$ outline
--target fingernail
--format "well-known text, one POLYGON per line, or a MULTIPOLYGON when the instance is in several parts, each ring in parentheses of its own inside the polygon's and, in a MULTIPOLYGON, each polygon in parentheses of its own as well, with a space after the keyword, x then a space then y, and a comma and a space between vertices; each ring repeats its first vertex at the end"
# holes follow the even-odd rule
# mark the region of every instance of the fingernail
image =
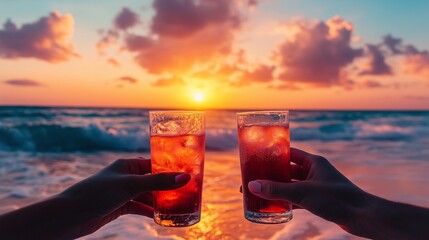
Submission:
POLYGON ((258 193, 262 192, 262 186, 259 182, 255 181, 252 181, 248 183, 248 187, 251 192, 258 193))
POLYGON ((190 175, 186 173, 182 173, 184 174, 180 174, 176 176, 175 177, 175 183, 178 184, 182 184, 187 183, 190 179, 190 175))

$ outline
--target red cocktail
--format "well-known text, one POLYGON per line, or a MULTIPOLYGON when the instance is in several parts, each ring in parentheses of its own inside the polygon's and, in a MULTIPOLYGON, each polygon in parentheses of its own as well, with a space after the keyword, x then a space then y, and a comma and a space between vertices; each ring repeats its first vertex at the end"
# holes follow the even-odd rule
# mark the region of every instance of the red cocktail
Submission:
POLYGON ((201 203, 203 176, 205 146, 204 123, 204 114, 199 112, 151 112, 151 136, 150 140, 152 169, 152 173, 171 172, 185 172, 191 174, 191 181, 184 186, 176 190, 158 191, 154 191, 154 219, 156 223, 163 226, 182 227, 192 225, 200 221, 201 203), (198 118, 200 119, 195 121, 189 119, 198 118), (157 116, 160 121, 156 121, 157 116), (166 117, 166 114, 171 117, 166 117))
POLYGON ((263 223, 281 223, 289 221, 292 217, 292 210, 290 202, 277 200, 267 200, 257 197, 248 190, 248 183, 253 180, 259 179, 263 179, 281 182, 290 182, 290 137, 288 119, 288 112, 254 112, 250 113, 238 113, 238 131, 241 167, 243 190, 243 198, 245 217, 252 222, 263 223))

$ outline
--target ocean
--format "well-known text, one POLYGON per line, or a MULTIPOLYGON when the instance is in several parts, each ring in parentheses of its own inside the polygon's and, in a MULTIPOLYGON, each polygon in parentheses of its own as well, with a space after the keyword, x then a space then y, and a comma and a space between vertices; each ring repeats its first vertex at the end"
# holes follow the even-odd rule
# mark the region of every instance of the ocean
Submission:
MULTIPOLYGON (((23 107, 0 107, 0 214, 37 201, 59 192, 74 183, 96 172, 118 158, 141 156, 149 157, 149 142, 148 109, 103 108, 23 107)), ((421 111, 290 111, 291 145, 325 157, 345 175, 364 190, 388 199, 429 207, 429 119, 429 112, 421 111)), ((337 226, 313 215, 305 210, 295 210, 293 219, 290 223, 275 225, 261 225, 248 222, 243 218, 242 199, 239 189, 241 183, 237 144, 236 111, 207 110, 206 149, 202 221, 198 224, 188 228, 161 228, 153 220, 139 216, 124 216, 105 226, 97 232, 81 239, 360 239, 346 233, 337 226)))

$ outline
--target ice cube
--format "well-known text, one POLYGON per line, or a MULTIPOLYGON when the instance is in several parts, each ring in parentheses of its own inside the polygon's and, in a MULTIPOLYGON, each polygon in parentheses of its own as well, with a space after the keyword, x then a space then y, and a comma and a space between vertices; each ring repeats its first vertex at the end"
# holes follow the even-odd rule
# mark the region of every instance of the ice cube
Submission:
POLYGON ((179 123, 175 121, 166 121, 168 122, 163 122, 157 123, 154 127, 154 132, 158 133, 169 134, 177 134, 180 130, 181 127, 179 123))
POLYGON ((267 149, 267 150, 270 154, 271 155, 275 157, 279 157, 283 155, 287 155, 288 153, 288 149, 286 144, 273 144, 272 146, 267 149))
POLYGON ((272 137, 274 143, 280 143, 282 142, 289 141, 289 129, 285 127, 279 126, 273 126, 275 127, 270 127, 270 133, 272 137))
POLYGON ((182 142, 182 146, 186 148, 187 148, 196 149, 194 150, 198 149, 199 145, 198 138, 196 136, 192 136, 192 135, 190 136, 186 136, 182 142))
POLYGON ((153 152, 151 157, 156 166, 156 168, 163 169, 167 169, 171 168, 173 163, 175 162, 174 158, 170 153, 162 151, 156 151, 158 152, 153 152))
POLYGON ((240 131, 242 131, 242 136, 244 141, 248 143, 258 143, 265 140, 264 139, 265 135, 264 128, 259 126, 253 126, 245 128, 244 128, 240 131))

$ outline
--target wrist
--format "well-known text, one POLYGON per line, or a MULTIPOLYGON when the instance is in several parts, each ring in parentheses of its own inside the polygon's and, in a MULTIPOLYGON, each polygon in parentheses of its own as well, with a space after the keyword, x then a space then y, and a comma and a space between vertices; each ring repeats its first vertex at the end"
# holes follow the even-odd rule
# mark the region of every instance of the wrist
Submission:
POLYGON ((367 195, 365 204, 363 208, 357 211, 357 214, 362 214, 357 216, 362 236, 372 239, 393 239, 397 238, 401 235, 398 231, 401 227, 401 219, 397 217, 401 215, 396 206, 396 203, 371 194, 367 193, 367 195))
POLYGON ((385 239, 376 234, 379 230, 377 229, 379 223, 383 221, 378 213, 380 212, 380 206, 383 206, 383 199, 379 198, 360 189, 358 189, 352 194, 353 198, 347 201, 347 208, 345 208, 345 217, 342 222, 337 222, 338 225, 346 231, 350 233, 358 236, 367 238, 372 239, 385 239))

